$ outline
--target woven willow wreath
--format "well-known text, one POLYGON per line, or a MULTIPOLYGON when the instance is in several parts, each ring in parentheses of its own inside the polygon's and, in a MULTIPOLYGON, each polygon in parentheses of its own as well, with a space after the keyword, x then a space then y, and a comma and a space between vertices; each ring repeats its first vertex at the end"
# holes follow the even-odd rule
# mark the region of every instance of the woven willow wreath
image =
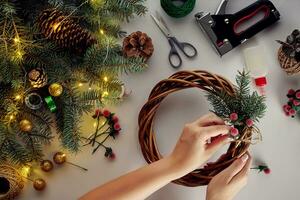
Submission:
POLYGON ((254 132, 259 136, 255 139, 260 140, 259 130, 254 125, 248 126, 244 123, 242 121, 249 117, 255 121, 263 115, 265 109, 264 98, 256 94, 258 93, 248 94, 245 93, 250 93, 248 86, 250 82, 248 77, 245 73, 241 73, 237 78, 238 87, 233 85, 223 77, 204 71, 180 71, 171 76, 171 77, 160 82, 154 87, 148 99, 148 101, 141 110, 139 116, 139 141, 144 158, 149 164, 162 158, 157 146, 156 141, 155 134, 153 130, 154 120, 155 115, 162 101, 170 94, 183 89, 192 88, 198 88, 207 92, 209 100, 213 106, 216 114, 226 120, 228 121, 231 110, 227 110, 226 106, 237 107, 245 107, 245 110, 249 109, 249 113, 242 110, 236 110, 240 117, 240 119, 233 123, 240 131, 238 136, 235 141, 231 143, 226 153, 219 158, 216 162, 206 164, 202 169, 198 169, 177 180, 173 181, 174 183, 191 187, 196 186, 207 185, 212 178, 232 163, 236 159, 245 154, 253 140, 254 132), (218 107, 224 103, 224 107, 218 107), (240 103, 236 103, 235 101, 241 101, 240 103), (252 107, 251 110, 247 106, 252 107))

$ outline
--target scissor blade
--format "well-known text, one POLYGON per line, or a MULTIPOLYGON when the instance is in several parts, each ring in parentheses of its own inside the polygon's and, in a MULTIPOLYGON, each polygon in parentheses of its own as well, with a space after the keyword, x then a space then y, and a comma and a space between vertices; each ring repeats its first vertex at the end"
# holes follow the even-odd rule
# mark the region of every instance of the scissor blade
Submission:
POLYGON ((170 33, 168 29, 153 15, 152 14, 150 15, 156 24, 166 37, 170 37, 170 33))

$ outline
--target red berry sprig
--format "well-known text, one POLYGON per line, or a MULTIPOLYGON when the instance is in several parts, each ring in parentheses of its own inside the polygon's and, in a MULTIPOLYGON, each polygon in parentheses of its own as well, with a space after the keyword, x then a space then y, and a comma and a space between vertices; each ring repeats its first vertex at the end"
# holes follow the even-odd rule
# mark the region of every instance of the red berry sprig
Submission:
POLYGON ((112 160, 115 159, 116 156, 111 147, 108 147, 104 145, 104 144, 110 136, 114 139, 120 133, 121 129, 121 127, 119 123, 119 118, 113 113, 106 109, 102 110, 100 109, 96 109, 94 115, 92 116, 96 121, 96 131, 87 138, 83 138, 87 140, 87 143, 83 146, 90 145, 95 148, 94 149, 92 153, 93 154, 101 147, 105 148, 105 157, 106 157, 112 160), (102 122, 103 117, 105 119, 104 123, 100 124, 100 120, 102 122), (97 139, 102 138, 101 142, 97 139), (104 135, 106 137, 100 137, 104 135))
POLYGON ((289 99, 288 103, 283 106, 283 111, 285 112, 286 116, 290 116, 290 117, 294 118, 296 115, 300 110, 300 90, 294 91, 296 90, 290 89, 289 90, 287 94, 288 99, 289 99))
POLYGON ((257 170, 258 172, 259 173, 264 172, 266 175, 271 174, 271 170, 268 166, 264 165, 259 165, 256 167, 250 168, 253 170, 257 170))

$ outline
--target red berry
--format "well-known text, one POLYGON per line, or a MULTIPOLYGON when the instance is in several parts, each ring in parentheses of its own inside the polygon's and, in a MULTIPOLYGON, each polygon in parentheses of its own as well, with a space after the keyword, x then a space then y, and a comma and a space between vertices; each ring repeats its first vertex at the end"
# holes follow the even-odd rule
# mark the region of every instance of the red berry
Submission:
POLYGON ((103 109, 103 116, 107 118, 108 117, 109 117, 111 113, 110 112, 110 111, 105 109, 104 111, 103 109))
POLYGON ((271 169, 267 168, 263 170, 265 174, 270 174, 271 173, 271 169))
POLYGON ((239 135, 239 130, 236 128, 231 128, 230 133, 233 137, 237 137, 235 136, 239 135))
POLYGON ((289 89, 288 94, 289 95, 294 95, 295 94, 295 90, 291 89, 289 89))
POLYGON ((96 109, 95 112, 95 116, 97 116, 97 117, 101 115, 102 114, 100 109, 96 109))
POLYGON ((300 105, 300 101, 296 100, 293 100, 293 104, 296 106, 299 106, 300 105))
POLYGON ((115 153, 113 152, 109 155, 109 159, 114 160, 116 157, 115 153))
POLYGON ((290 115, 294 116, 296 113, 297 112, 293 109, 292 108, 289 112, 290 115))
POLYGON ((254 123, 252 119, 248 119, 246 120, 246 124, 248 127, 252 127, 254 123))
POLYGON ((296 98, 299 99, 300 99, 300 92, 299 90, 296 94, 296 98))
POLYGON ((114 133, 116 136, 120 134, 120 131, 119 130, 115 130, 114 133))
POLYGON ((229 118, 230 118, 231 121, 236 121, 238 118, 238 114, 236 113, 231 113, 229 118))
POLYGON ((115 114, 112 119, 113 122, 115 123, 119 122, 119 119, 115 114))
POLYGON ((119 123, 115 123, 117 124, 114 124, 114 130, 118 131, 122 128, 121 127, 119 123))
POLYGON ((284 105, 283 108, 285 112, 289 112, 291 108, 292 107, 288 105, 284 105))

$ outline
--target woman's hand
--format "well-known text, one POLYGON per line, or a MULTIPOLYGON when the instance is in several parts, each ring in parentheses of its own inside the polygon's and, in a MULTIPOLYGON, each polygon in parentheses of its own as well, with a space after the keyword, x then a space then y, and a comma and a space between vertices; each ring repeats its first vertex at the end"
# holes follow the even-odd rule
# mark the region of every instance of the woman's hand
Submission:
POLYGON ((237 194, 247 183, 248 175, 249 173, 252 160, 249 154, 248 153, 236 160, 226 169, 224 170, 212 179, 207 188, 207 195, 206 199, 209 200, 232 200, 237 194))
POLYGON ((229 142, 228 134, 231 127, 226 125, 223 120, 212 113, 204 116, 192 123, 186 124, 174 150, 170 156, 166 158, 170 160, 174 169, 178 172, 180 177, 185 175, 190 172, 196 169, 206 162, 215 152, 225 144, 229 142), (214 138, 209 144, 210 138, 214 138))

